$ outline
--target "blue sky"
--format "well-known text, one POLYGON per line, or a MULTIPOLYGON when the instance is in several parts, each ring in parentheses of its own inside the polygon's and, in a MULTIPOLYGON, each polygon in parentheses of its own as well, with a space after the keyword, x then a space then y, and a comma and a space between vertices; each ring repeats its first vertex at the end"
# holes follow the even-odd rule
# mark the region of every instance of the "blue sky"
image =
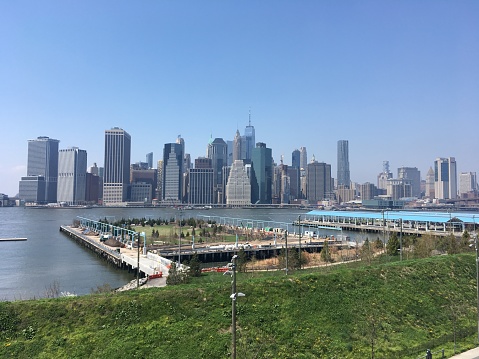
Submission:
POLYGON ((336 173, 336 142, 341 139, 349 140, 351 180, 358 182, 375 182, 384 160, 389 160, 394 174, 399 166, 417 166, 424 176, 436 157, 456 157, 459 171, 479 171, 479 1, 470 1, 117 1, 5 1, 0 3, 0 119, 3 129, 0 144, 0 192, 16 195, 20 177, 26 174, 27 140, 43 135, 60 140, 60 149, 76 146, 88 151, 88 163, 103 163, 104 131, 115 126, 123 128, 132 135, 132 161, 144 161, 146 152, 154 152, 154 161, 160 158, 164 143, 173 142, 180 133, 192 158, 204 156, 210 136, 232 139, 238 127, 243 134, 250 108, 257 139, 272 149, 276 163, 282 154, 289 165, 293 149, 305 146, 309 157, 332 164, 334 178, 336 173))

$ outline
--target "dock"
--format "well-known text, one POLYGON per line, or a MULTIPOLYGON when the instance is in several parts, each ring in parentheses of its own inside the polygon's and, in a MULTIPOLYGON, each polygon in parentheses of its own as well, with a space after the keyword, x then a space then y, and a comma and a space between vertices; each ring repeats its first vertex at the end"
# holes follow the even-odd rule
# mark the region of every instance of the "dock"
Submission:
POLYGON ((0 241, 25 241, 28 239, 26 238, 0 238, 0 241))
POLYGON ((61 226, 59 231, 92 251, 105 260, 118 268, 136 272, 138 268, 139 261, 139 271, 141 276, 161 275, 168 276, 168 271, 171 261, 152 253, 140 254, 137 248, 117 247, 111 247, 101 242, 100 237, 97 233, 93 233, 87 229, 68 226, 61 226))

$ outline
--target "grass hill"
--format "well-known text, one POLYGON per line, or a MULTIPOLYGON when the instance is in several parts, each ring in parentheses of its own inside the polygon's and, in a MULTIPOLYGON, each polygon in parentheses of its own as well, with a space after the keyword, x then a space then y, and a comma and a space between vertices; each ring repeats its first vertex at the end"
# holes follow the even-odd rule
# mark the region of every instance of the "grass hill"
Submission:
MULTIPOLYGON (((340 266, 308 271, 299 271, 287 276, 280 272, 256 274, 239 273, 237 289, 247 295, 238 299, 237 314, 237 358, 417 358, 430 348, 434 351, 444 348, 447 356, 453 353, 455 336, 459 351, 475 346, 477 333, 475 257, 472 253, 452 256, 441 256, 411 261, 395 262, 352 269, 340 266)), ((210 274, 191 284, 161 288, 144 289, 116 294, 101 294, 78 297, 0 303, 0 358, 228 358, 231 354, 231 322, 230 277, 210 274)))

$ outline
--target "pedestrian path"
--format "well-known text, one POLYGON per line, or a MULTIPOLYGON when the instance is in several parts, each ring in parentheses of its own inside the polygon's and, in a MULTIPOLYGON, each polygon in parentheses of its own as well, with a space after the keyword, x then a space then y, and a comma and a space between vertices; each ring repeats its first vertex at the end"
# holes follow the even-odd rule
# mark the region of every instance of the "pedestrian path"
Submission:
POLYGON ((454 356, 450 358, 453 359, 479 359, 479 347, 478 347, 454 356))

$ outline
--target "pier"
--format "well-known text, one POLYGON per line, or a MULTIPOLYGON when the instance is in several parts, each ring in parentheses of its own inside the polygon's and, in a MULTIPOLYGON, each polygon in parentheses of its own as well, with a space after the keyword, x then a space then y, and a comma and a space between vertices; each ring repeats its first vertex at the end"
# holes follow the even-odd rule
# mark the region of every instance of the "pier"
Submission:
POLYGON ((102 233, 95 232, 87 226, 74 227, 70 226, 61 226, 60 231, 78 243, 89 249, 108 262, 122 269, 136 272, 138 268, 141 276, 162 275, 167 276, 169 267, 172 262, 166 258, 163 258, 153 253, 146 253, 146 250, 140 253, 139 242, 138 237, 136 243, 136 248, 132 245, 129 247, 125 246, 115 247, 111 247, 103 243, 101 240, 102 233))
POLYGON ((323 211, 315 210, 308 213, 294 222, 294 226, 303 226, 311 228, 341 228, 345 230, 371 232, 393 232, 419 236, 428 234, 436 236, 444 236, 453 235, 460 238, 466 230, 470 233, 475 233, 476 229, 476 217, 479 218, 479 214, 474 213, 452 212, 399 211, 383 211, 379 212, 357 211, 323 211))

